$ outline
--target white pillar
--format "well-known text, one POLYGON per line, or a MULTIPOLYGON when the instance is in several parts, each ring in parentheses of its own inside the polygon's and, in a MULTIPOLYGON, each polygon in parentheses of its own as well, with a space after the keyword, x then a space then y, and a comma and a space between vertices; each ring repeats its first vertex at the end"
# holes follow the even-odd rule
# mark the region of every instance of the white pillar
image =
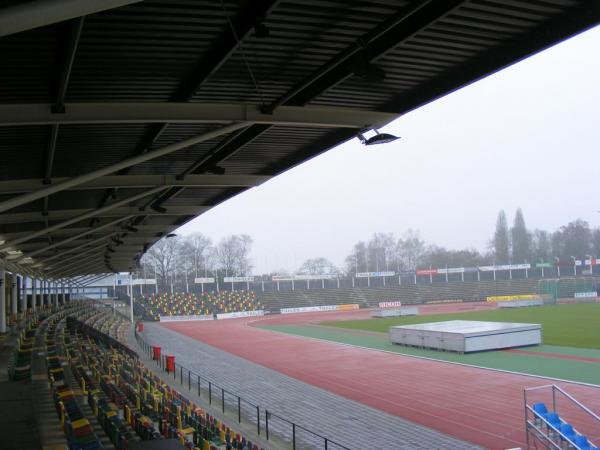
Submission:
POLYGON ((133 304, 134 301, 133 296, 133 280, 131 274, 130 275, 130 295, 130 320, 133 325, 134 321, 133 304))
POLYGON ((33 278, 31 280, 31 291, 32 307, 32 311, 36 313, 37 307, 37 279, 33 278))
POLYGON ((13 319, 16 319, 18 315, 17 291, 17 275, 14 271, 11 278, 11 315, 13 319))
POLYGON ((0 333, 6 333, 6 314, 5 293, 5 285, 4 287, 5 279, 5 271, 3 267, 0 267, 0 333))
POLYGON ((23 276, 21 276, 21 281, 19 287, 20 298, 21 306, 21 310, 24 318, 27 314, 27 292, 25 288, 26 284, 26 278, 23 274, 23 276))

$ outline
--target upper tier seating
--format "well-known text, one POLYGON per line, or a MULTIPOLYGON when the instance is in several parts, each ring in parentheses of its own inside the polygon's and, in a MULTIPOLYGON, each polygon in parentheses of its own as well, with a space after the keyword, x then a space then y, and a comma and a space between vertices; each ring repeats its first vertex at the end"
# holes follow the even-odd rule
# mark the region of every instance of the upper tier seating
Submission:
POLYGON ((421 304, 431 302, 440 302, 456 300, 469 301, 485 301, 487 296, 530 294, 535 293, 537 289, 537 280, 529 279, 514 280, 469 282, 430 283, 408 284, 389 286, 388 287, 324 289, 297 290, 293 291, 267 292, 261 294, 261 299, 267 311, 276 311, 282 308, 356 303, 363 307, 377 307, 379 302, 400 300, 405 304, 421 304))
POLYGON ((135 313, 145 320, 159 320, 159 316, 188 315, 208 315, 232 312, 261 310, 262 306, 254 291, 238 291, 205 292, 198 295, 192 293, 188 294, 182 293, 152 295, 148 297, 142 297, 135 300, 135 313))

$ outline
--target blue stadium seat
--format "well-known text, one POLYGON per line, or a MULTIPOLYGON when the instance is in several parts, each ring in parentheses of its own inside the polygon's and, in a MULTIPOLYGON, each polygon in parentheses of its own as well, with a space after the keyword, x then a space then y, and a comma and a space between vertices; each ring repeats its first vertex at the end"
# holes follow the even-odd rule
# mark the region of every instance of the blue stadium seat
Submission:
POLYGON ((561 424, 559 429, 562 436, 566 437, 567 438, 572 441, 575 441, 575 439, 577 435, 571 424, 566 423, 562 423, 564 424, 561 424))
POLYGON ((579 449, 582 450, 589 450, 596 447, 592 446, 588 440, 586 436, 580 435, 579 435, 575 437, 574 442, 579 449))
POLYGON ((546 405, 543 403, 535 403, 533 406, 533 410, 538 414, 543 417, 548 413, 548 411, 546 405))
POLYGON ((557 413, 550 413, 546 414, 545 419, 547 423, 555 428, 559 429, 562 423, 563 423, 560 417, 557 413))

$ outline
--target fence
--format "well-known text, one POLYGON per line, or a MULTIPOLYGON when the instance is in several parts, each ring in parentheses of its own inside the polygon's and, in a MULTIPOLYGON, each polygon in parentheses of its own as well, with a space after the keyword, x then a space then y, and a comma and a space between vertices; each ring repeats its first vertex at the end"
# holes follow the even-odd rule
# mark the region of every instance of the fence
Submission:
MULTIPOLYGON (((350 450, 349 448, 280 416, 272 411, 261 407, 251 402, 181 365, 174 364, 172 373, 173 379, 213 407, 219 409, 223 415, 238 422, 254 427, 258 435, 271 442, 279 448, 290 448, 294 450, 314 449, 335 450, 350 450)), ((152 359, 152 347, 138 334, 136 326, 135 336, 138 343, 146 355, 152 359)), ((160 359, 156 362, 161 370, 167 371, 167 360, 165 355, 161 354, 160 359)))

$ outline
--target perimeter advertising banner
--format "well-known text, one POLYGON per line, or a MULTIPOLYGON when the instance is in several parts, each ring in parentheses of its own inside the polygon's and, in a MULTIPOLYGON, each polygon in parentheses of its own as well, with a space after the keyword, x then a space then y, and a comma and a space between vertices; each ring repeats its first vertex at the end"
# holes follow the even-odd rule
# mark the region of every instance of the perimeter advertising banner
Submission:
POLYGON ((505 265, 478 266, 479 271, 486 272, 493 271, 497 271, 520 270, 525 270, 531 268, 531 264, 509 264, 505 265))
POLYGON ((384 302, 379 302, 378 305, 379 308, 398 308, 402 306, 402 302, 400 301, 382 301, 384 302))
POLYGON ((393 271, 384 271, 382 272, 370 272, 356 273, 355 276, 357 278, 369 278, 384 277, 388 277, 395 276, 395 272, 393 271))
POLYGON ((463 273, 465 272, 465 268, 461 268, 443 268, 437 269, 437 273, 440 274, 450 274, 463 273))
POLYGON ((431 268, 427 269, 417 269, 416 271, 416 275, 437 275, 438 273, 438 269, 436 268, 431 268))
POLYGON ((492 296, 488 296, 486 299, 487 302, 501 302, 505 301, 524 300, 537 300, 540 296, 533 294, 524 294, 520 295, 514 295, 492 296))
POLYGON ((337 275, 329 274, 321 274, 311 275, 298 274, 294 275, 275 275, 271 277, 272 281, 296 281, 317 280, 328 280, 335 279, 337 275))
POLYGON ((235 277, 224 277, 224 282, 252 282, 254 281, 254 277, 252 276, 243 277, 241 276, 237 276, 235 277))
POLYGON ((156 279, 133 279, 133 285, 156 285, 156 279))
POLYGON ((245 317, 249 317, 264 316, 264 310, 257 310, 255 311, 244 311, 225 313, 221 313, 217 314, 217 319, 228 319, 245 317))
POLYGON ((162 322, 188 321, 197 321, 212 320, 214 316, 210 315, 174 315, 172 316, 159 316, 159 321, 162 322))
POLYGON ((301 313, 307 312, 328 311, 346 311, 359 309, 359 304, 342 304, 340 305, 331 305, 313 306, 305 307, 285 308, 281 308, 280 311, 281 314, 301 313))
POLYGON ((216 280, 212 277, 200 277, 194 279, 195 284, 205 284, 214 283, 215 281, 216 280))

